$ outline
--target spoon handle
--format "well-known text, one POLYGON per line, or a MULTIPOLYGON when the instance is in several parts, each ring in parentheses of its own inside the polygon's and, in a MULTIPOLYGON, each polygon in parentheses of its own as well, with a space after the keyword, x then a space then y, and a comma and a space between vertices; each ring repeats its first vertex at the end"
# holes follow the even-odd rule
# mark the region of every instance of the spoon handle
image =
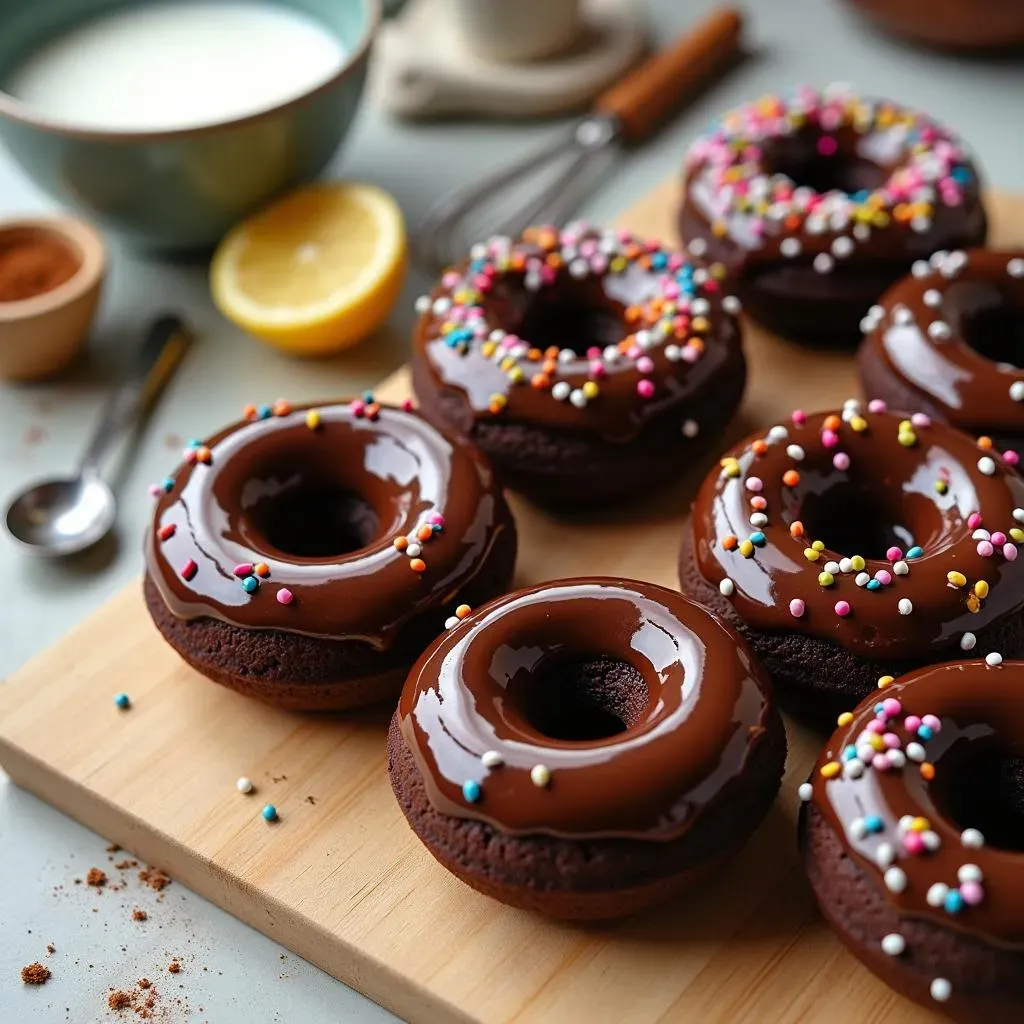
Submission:
POLYGON ((159 317, 151 326, 128 375, 120 384, 110 400, 106 412, 81 460, 80 471, 83 475, 96 473, 104 457, 126 428, 132 425, 146 410, 172 376, 192 341, 191 331, 183 320, 172 314, 159 317))

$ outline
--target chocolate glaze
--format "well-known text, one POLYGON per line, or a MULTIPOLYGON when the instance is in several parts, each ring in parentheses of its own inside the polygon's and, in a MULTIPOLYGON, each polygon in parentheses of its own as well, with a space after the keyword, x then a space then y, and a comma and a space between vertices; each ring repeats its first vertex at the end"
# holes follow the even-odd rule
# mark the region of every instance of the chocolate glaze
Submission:
POLYGON ((472 260, 460 265, 435 288, 413 334, 413 346, 437 384, 461 390, 477 419, 495 418, 492 397, 501 394, 508 403, 500 412, 502 420, 596 435, 610 442, 626 443, 641 433, 649 422, 684 406, 711 389, 741 356, 737 301, 723 292, 721 282, 709 278, 708 268, 697 268, 695 298, 710 306, 700 317, 708 323, 703 331, 692 326, 697 315, 684 317, 691 330, 677 336, 656 334, 641 354, 653 361, 653 370, 640 372, 636 358, 623 356, 611 363, 597 358, 602 376, 595 378, 588 349, 614 346, 655 322, 629 319, 633 311, 647 307, 671 285, 683 258, 672 254, 674 268, 654 269, 632 260, 621 272, 590 272, 579 278, 570 271, 571 254, 582 245, 617 245, 621 251, 664 253, 657 246, 647 247, 620 233, 586 229, 573 236, 572 251, 564 244, 554 250, 531 241, 530 231, 510 249, 517 266, 501 270, 491 278, 490 290, 481 298, 482 334, 466 347, 452 347, 441 332, 450 315, 447 307, 434 308, 439 299, 445 304, 474 276, 472 260), (497 361, 485 355, 481 348, 492 330, 519 335, 533 353, 518 360, 525 378, 514 385, 497 361), (522 262, 569 253, 550 284, 532 290, 526 286, 522 262), (551 385, 565 381, 574 392, 590 381, 599 382, 600 394, 582 407, 553 397, 551 385), (550 384, 542 389, 529 382, 540 373, 552 347, 560 348, 550 384), (703 353, 692 363, 676 354, 688 336, 699 335, 703 353), (637 388, 642 379, 654 384, 653 397, 640 398, 637 388), (542 324, 545 338, 531 337, 531 326, 542 324))
POLYGON ((443 436, 416 414, 384 407, 376 420, 355 415, 350 406, 319 406, 320 426, 310 429, 303 409, 228 427, 207 441, 212 461, 181 466, 170 490, 158 499, 145 546, 148 570, 172 613, 185 620, 209 616, 246 628, 280 630, 325 638, 361 640, 380 650, 390 645, 401 625, 426 610, 446 605, 472 579, 502 532, 514 528, 497 482, 485 460, 468 444, 443 436), (268 517, 282 499, 304 496, 343 503, 353 495, 365 505, 362 527, 373 536, 359 549, 307 558, 276 548, 267 535, 268 517), (396 536, 410 537, 436 512, 444 516, 444 527, 423 544, 424 573, 412 572, 409 555, 394 548, 396 536), (254 594, 247 593, 233 570, 237 564, 262 561, 271 571, 254 594), (292 591, 295 600, 285 606, 275 598, 282 586, 292 591), (180 570, 191 558, 197 565, 195 576, 186 581, 180 570), (161 541, 157 531, 173 525, 174 535, 161 541))
POLYGON ((972 347, 969 338, 973 332, 970 318, 989 312, 1013 310, 1024 321, 1024 250, 1003 251, 971 250, 916 265, 914 273, 900 280, 865 318, 866 345, 873 349, 899 378, 922 395, 948 422, 971 432, 991 432, 1002 435, 1024 434, 1024 355, 1017 353, 1018 365, 994 361, 972 347))
POLYGON ((1024 6, 1005 0, 851 0, 852 6, 875 19, 879 24, 901 35, 939 47, 958 50, 1015 48, 1024 44, 1024 6))
POLYGON ((738 614, 756 629, 800 632, 835 642, 855 654, 896 659, 932 655, 961 641, 962 637, 1008 615, 1019 615, 1024 604, 1024 557, 1011 562, 1000 551, 983 558, 967 519, 979 512, 982 530, 1007 534, 1024 526, 1024 481, 995 453, 979 448, 967 435, 938 423, 914 427, 917 439, 911 448, 899 443, 900 416, 867 412, 860 433, 847 422, 838 423, 836 447, 824 447, 821 428, 829 414, 808 415, 805 425, 790 423, 738 445, 723 460, 723 468, 707 477, 694 504, 692 523, 699 574, 715 586, 728 577, 734 589, 730 598, 738 614), (883 552, 823 550, 812 563, 804 551, 817 537, 838 529, 845 513, 858 520, 865 514, 850 507, 864 503, 897 527, 884 541, 908 551, 914 544, 923 547, 923 556, 905 560, 908 572, 900 576, 883 552), (893 581, 876 591, 856 584, 857 571, 835 572, 832 585, 821 585, 818 578, 826 564, 863 555, 866 573, 890 572, 893 581), (742 542, 758 529, 765 538, 749 558, 722 545, 731 534, 742 542), (752 498, 766 498, 766 525, 751 526, 752 498), (973 612, 972 588, 979 579, 988 582, 989 592, 973 612), (951 570, 965 574, 967 585, 953 587, 946 577, 951 570), (851 463, 846 471, 834 467, 836 453, 848 454, 851 463), (850 603, 852 613, 842 618, 834 608, 838 600, 850 603), (800 482, 788 487, 783 481, 784 472, 797 470, 800 482), (805 601, 806 611, 796 617, 789 608, 793 600, 805 601), (992 458, 992 475, 985 475, 978 466, 981 458, 992 458), (807 514, 825 505, 830 513, 813 520, 807 514), (806 532, 793 537, 790 524, 802 521, 806 532), (898 602, 907 597, 913 611, 901 615, 898 602), (793 444, 804 450, 802 461, 789 455, 793 444), (750 478, 763 481, 763 490, 751 491, 750 478), (764 455, 756 454, 753 445, 765 442, 764 455), (937 493, 936 480, 945 482, 946 493, 937 493), (731 458, 739 475, 728 476, 731 458))
POLYGON ((667 589, 641 582, 591 578, 558 581, 523 590, 489 603, 437 641, 412 668, 397 710, 403 739, 418 763, 430 802, 442 814, 484 821, 509 835, 542 834, 573 838, 624 837, 666 841, 684 834, 710 805, 725 798, 760 738, 773 708, 766 676, 737 635, 700 606, 667 589), (641 715, 620 733, 599 740, 558 740, 541 734, 524 714, 518 694, 529 678, 556 659, 579 656, 608 657, 635 667, 648 688, 641 715), (462 788, 467 779, 479 782, 482 792, 479 802, 468 803, 462 788), (548 786, 534 785, 530 770, 539 763, 551 770, 548 786), (485 768, 480 756, 496 750, 504 764, 485 768))
POLYGON ((903 913, 975 935, 995 945, 1024 949, 1024 852, 987 846, 968 848, 961 840, 962 831, 977 824, 969 820, 953 821, 946 806, 950 787, 955 786, 958 767, 976 751, 995 748, 1009 755, 1024 756, 1024 704, 1019 696, 1024 674, 1023 662, 1007 662, 992 668, 981 659, 928 667, 909 673, 857 708, 851 721, 836 730, 816 764, 811 777, 813 803, 830 822, 848 855, 871 877, 877 878, 880 892, 903 913), (934 781, 926 781, 917 762, 909 758, 904 767, 878 771, 869 767, 856 779, 843 772, 830 780, 821 775, 821 768, 840 757, 876 716, 876 704, 884 698, 896 698, 903 709, 886 727, 906 745, 915 740, 923 745, 927 762, 934 766, 934 781), (982 868, 984 899, 955 913, 927 904, 926 895, 936 881, 957 889, 959 868, 966 863, 982 868), (941 843, 936 850, 912 855, 901 842, 899 820, 906 815, 925 818, 941 843), (895 851, 895 864, 906 874, 907 886, 900 894, 887 888, 876 860, 880 844, 889 843, 895 851), (926 742, 903 726, 906 716, 935 715, 941 722, 941 730, 926 742), (863 834, 852 827, 855 820, 877 815, 885 825, 883 831, 863 834))

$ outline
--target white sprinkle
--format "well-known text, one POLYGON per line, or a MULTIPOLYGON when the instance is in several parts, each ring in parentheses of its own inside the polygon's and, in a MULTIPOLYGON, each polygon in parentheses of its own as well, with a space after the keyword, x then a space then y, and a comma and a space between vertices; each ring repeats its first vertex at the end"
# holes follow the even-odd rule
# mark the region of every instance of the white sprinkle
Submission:
POLYGON ((834 260, 828 253, 820 253, 814 257, 813 264, 814 271, 824 274, 828 273, 834 268, 834 260))
POLYGON ((931 323, 928 328, 928 335, 934 340, 944 341, 949 339, 952 335, 952 331, 949 325, 945 321, 936 320, 931 323))
POLYGON ((921 833, 922 840, 926 849, 931 852, 938 850, 941 845, 941 840, 937 833, 931 830, 927 830, 921 833))
POLYGON ((985 656, 986 664, 991 667, 996 667, 1002 665, 1003 658, 1001 654, 997 652, 991 652, 985 656))
POLYGON ((863 840, 868 834, 868 830, 864 818, 860 817, 851 820, 848 830, 851 837, 855 840, 863 840))
POLYGON ((890 867, 885 871, 884 880, 887 887, 891 892, 899 894, 905 890, 907 883, 907 877, 904 871, 898 867, 890 867))
POLYGON ((834 575, 842 570, 839 563, 834 561, 825 562, 824 570, 834 575))
POLYGON ((837 258, 844 258, 850 255, 854 249, 854 243, 849 237, 843 236, 839 236, 833 240, 831 247, 832 254, 837 258))
POLYGON ((733 594, 735 588, 734 583, 730 578, 726 577, 720 582, 719 587, 720 593, 724 596, 728 597, 733 594))
POLYGON ((914 821, 914 816, 907 814, 900 817, 898 824, 899 829, 903 832, 909 831, 914 821))
POLYGON ((407 545, 404 553, 410 558, 415 558, 420 556, 422 552, 422 547, 419 543, 413 542, 407 545))
POLYGON ((431 307, 431 301, 430 297, 426 295, 422 295, 417 298, 414 305, 415 311, 420 314, 426 313, 431 307))
POLYGON ((483 753, 480 759, 482 764, 486 767, 490 769, 502 766, 504 762, 501 754, 493 750, 488 750, 483 753))
POLYGON ((907 562, 903 560, 897 560, 892 566, 894 574, 902 576, 909 574, 909 566, 907 562))
POLYGON ((871 577, 867 572, 859 572, 855 578, 856 586, 863 587, 870 581, 871 577))
POLYGON ((795 461, 802 461, 805 457, 805 451, 801 446, 794 444, 788 445, 786 451, 788 456, 795 461))
POLYGON ((843 557, 839 563, 839 568, 842 573, 846 574, 852 571, 852 563, 851 559, 847 557, 843 557))
POLYGON ((857 757, 866 763, 872 762, 875 753, 873 746, 865 743, 857 747, 857 757))
POLYGON ((861 222, 857 222, 853 227, 852 232, 855 238, 860 241, 866 241, 870 238, 871 232, 871 228, 867 223, 861 222))
POLYGON ((843 771, 845 777, 855 779, 861 777, 865 770, 865 763, 858 758, 853 758, 844 762, 843 771))
POLYGON ((911 614, 913 610, 913 605, 910 599, 906 598, 901 598, 898 603, 898 613, 904 616, 911 614))
MULTIPOLYGON (((679 345, 670 344, 664 347, 664 353, 667 359, 671 362, 677 362, 681 360, 682 356, 682 350, 679 345)), ((606 361, 611 361, 606 358, 606 361)))
POLYGON ((450 311, 452 304, 451 300, 444 296, 442 296, 433 301, 432 306, 433 313, 437 315, 444 315, 450 311))
POLYGON ((460 620, 457 616, 453 615, 446 619, 445 624, 445 629, 448 630, 452 629, 459 624, 460 620))
POLYGON ((788 432, 787 428, 781 425, 774 425, 768 432, 768 438, 774 442, 779 442, 786 439, 788 436, 788 432))
POLYGON ((572 349, 564 348, 559 351, 557 358, 558 362, 566 363, 571 362, 577 359, 576 353, 572 349))
POLYGON ((977 467, 981 473, 987 476, 993 476, 996 470, 996 465, 993 459, 988 456, 983 456, 978 460, 977 467))
POLYGON ((979 528, 972 533, 972 539, 977 541, 984 540, 991 540, 991 533, 985 529, 979 528))
POLYGON ((961 638, 960 643, 961 649, 965 651, 969 651, 973 649, 977 643, 977 639, 975 634, 971 632, 965 632, 961 638))
POLYGON ((930 308, 936 308, 942 305, 943 300, 942 293, 935 289, 929 289, 924 292, 923 299, 924 304, 930 308))
POLYGON ((540 788, 546 787, 549 783, 551 778, 550 770, 543 764, 538 764, 533 767, 530 774, 531 780, 534 785, 540 788))
POLYGON ((934 268, 939 268, 950 254, 947 250, 938 250, 931 255, 930 262, 934 268))
POLYGON ((1007 273, 1012 277, 1019 278, 1024 276, 1024 259, 1018 258, 1012 258, 1007 265, 1007 273))
POLYGON ((961 834, 961 842, 963 846, 974 849, 980 848, 984 846, 984 838, 982 833, 978 830, 974 828, 967 828, 961 834))
POLYGON ((781 255, 788 258, 793 258, 800 254, 802 247, 800 241, 794 237, 786 237, 780 243, 779 247, 781 255))
POLYGON ((930 907, 942 907, 949 892, 949 886, 941 882, 936 882, 929 887, 926 894, 926 901, 930 907))
POLYGON ((919 763, 923 762, 926 757, 926 751, 923 745, 917 742, 913 741, 907 744, 905 751, 908 758, 913 761, 919 763))
POLYGON ((682 432, 684 436, 691 439, 696 437, 699 433, 700 428, 698 422, 692 419, 686 419, 682 426, 682 432))
POLYGON ((731 315, 738 315, 742 309, 741 301, 734 295, 727 295, 722 300, 722 306, 723 310, 731 315))
POLYGON ((696 238, 691 240, 687 247, 690 254, 698 258, 704 255, 707 251, 707 242, 701 238, 696 238))
POLYGON ((813 793, 813 788, 810 782, 804 782, 799 786, 798 791, 799 798, 803 802, 807 802, 811 800, 813 793))
POLYGON ((907 326, 914 322, 914 316, 911 310, 904 306, 900 305, 895 308, 892 316, 894 323, 900 326, 907 326))
POLYGON ((882 305, 876 303, 869 308, 867 315, 875 319, 881 320, 885 316, 886 310, 882 305))
POLYGON ((939 977, 934 979, 931 983, 930 988, 930 993, 933 999, 938 1002, 946 1002, 950 997, 952 993, 952 985, 947 979, 939 977))
POLYGON ((923 278, 929 276, 932 271, 931 265, 925 260, 917 260, 912 264, 911 271, 912 275, 916 278, 923 278))
POLYGON ((551 394, 556 400, 563 401, 568 398, 572 389, 568 382, 564 381, 558 381, 552 386, 551 394))
POLYGON ((254 788, 252 781, 246 777, 239 777, 236 783, 237 791, 243 794, 250 794, 254 788))
POLYGON ((883 842, 877 846, 875 853, 875 860, 880 868, 885 869, 892 865, 895 858, 895 852, 891 843, 883 842))
POLYGON ((1009 391, 1009 395, 1014 402, 1024 402, 1024 380, 1016 380, 1010 386, 1009 391))
POLYGON ((748 518, 751 525, 759 528, 768 524, 768 516, 762 512, 755 512, 748 518))
POLYGON ((930 218, 920 215, 914 217, 910 222, 912 230, 920 234, 927 232, 931 226, 931 222, 930 218))
POLYGON ((899 933, 890 933, 883 937, 881 944, 882 951, 891 956, 899 956, 905 951, 906 945, 904 938, 899 933))
POLYGON ((901 768, 905 766, 906 762, 906 757, 902 750, 895 749, 891 749, 886 752, 886 757, 889 763, 892 768, 901 768))
POLYGON ((868 334, 874 331, 878 327, 879 321, 869 316, 865 316, 859 323, 859 327, 862 334, 868 334))
POLYGON ((584 408, 587 404, 587 398, 582 389, 575 389, 571 391, 569 398, 572 405, 577 408, 584 408))
POLYGON ((1019 523, 1024 524, 1024 508, 1015 508, 1012 514, 1015 521, 1019 523))
POLYGON ((983 873, 979 866, 972 863, 967 863, 960 866, 957 874, 958 880, 962 883, 981 883, 983 880, 983 873))

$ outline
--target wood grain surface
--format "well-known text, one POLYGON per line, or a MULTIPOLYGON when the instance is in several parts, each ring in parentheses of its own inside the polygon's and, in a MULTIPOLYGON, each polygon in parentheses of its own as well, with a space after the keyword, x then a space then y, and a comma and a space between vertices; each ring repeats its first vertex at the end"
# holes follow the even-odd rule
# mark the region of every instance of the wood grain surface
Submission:
MULTIPOLYGON (((443 871, 414 838, 392 798, 385 771, 386 709, 337 718, 291 715, 273 711, 208 682, 183 664, 152 627, 135 584, 59 643, 16 673, 0 691, 0 762, 15 781, 407 1019, 418 1022, 451 1021, 693 1022, 697 1024, 753 1024, 928 1021, 933 1016, 890 992, 845 952, 817 914, 795 851, 796 787, 806 776, 820 741, 790 722, 790 755, 783 792, 745 851, 699 891, 661 910, 618 923, 580 927, 548 922, 482 898, 443 871), (257 793, 242 797, 233 785, 242 774, 255 780, 257 793), (111 698, 121 689, 132 694, 132 710, 119 713, 111 698), (259 815, 266 801, 278 806, 282 820, 270 826, 259 815)), ((690 497, 709 460, 683 480, 611 519, 563 520, 513 499, 520 532, 519 584, 588 572, 637 577, 674 587, 676 553, 690 497)), ((810 352, 753 329, 747 333, 752 382, 733 436, 773 423, 793 409, 830 407, 856 392, 850 356, 810 352)), ((668 184, 622 216, 620 223, 649 236, 673 238, 674 187, 668 184)), ((997 243, 1024 242, 1024 197, 992 198, 997 243)), ((378 391, 384 399, 404 397, 408 380, 401 372, 378 391)))

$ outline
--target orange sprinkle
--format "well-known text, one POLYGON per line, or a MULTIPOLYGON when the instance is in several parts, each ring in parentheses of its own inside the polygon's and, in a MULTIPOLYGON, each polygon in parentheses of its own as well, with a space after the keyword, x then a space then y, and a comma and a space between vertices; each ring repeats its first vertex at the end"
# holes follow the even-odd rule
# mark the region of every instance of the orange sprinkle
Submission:
POLYGON ((991 450, 993 446, 992 438, 982 435, 977 440, 978 447, 987 450, 991 450))
POLYGON ((394 548, 399 551, 404 551, 408 546, 409 542, 407 536, 401 535, 394 539, 393 544, 394 548))
POLYGON ((728 551, 734 550, 737 546, 738 540, 736 536, 731 534, 724 537, 721 542, 724 549, 728 551))
POLYGON ((926 780, 930 781, 934 779, 935 775, 935 769, 934 765, 928 762, 924 762, 920 764, 919 769, 921 776, 926 780))
POLYGON ((428 525, 424 525, 419 527, 416 534, 417 539, 424 542, 430 540, 433 536, 433 529, 428 525))
POLYGON ((423 573, 427 567, 425 562, 420 558, 414 558, 409 561, 409 566, 411 570, 417 573, 423 573))
POLYGON ((553 359, 546 359, 542 365, 542 371, 546 374, 550 375, 555 373, 557 369, 557 361, 553 359))
POLYGON ((789 487, 794 487, 799 483, 800 477, 798 471, 790 469, 784 473, 782 479, 784 484, 789 487))
POLYGON ((243 411, 243 418, 250 421, 257 419, 257 411, 256 406, 250 403, 245 405, 243 411))
POLYGON ((531 361, 541 361, 543 354, 539 348, 530 348, 527 353, 527 358, 531 361))
POLYGON ((563 260, 560 254, 555 252, 551 252, 546 256, 545 260, 546 264, 554 269, 559 269, 563 264, 563 260))
POLYGON ((544 350, 544 354, 547 359, 555 360, 558 357, 560 350, 558 346, 550 346, 544 350))
POLYGON ((797 520, 790 524, 790 532, 792 537, 800 537, 804 535, 804 527, 801 521, 797 520))
POLYGON ((510 260, 510 265, 512 269, 518 271, 524 269, 525 265, 525 257, 520 253, 514 253, 510 260))
POLYGON ((799 228, 801 224, 801 219, 799 215, 795 214, 789 214, 783 222, 786 229, 792 232, 799 228))
POLYGON ((842 422, 839 416, 832 414, 834 415, 827 416, 823 423, 823 429, 835 431, 840 428, 842 422))
POLYGON ((256 575, 262 577, 267 577, 270 573, 270 568, 266 563, 261 561, 254 565, 253 570, 256 575))
POLYGON ((542 390, 548 388, 551 382, 549 376, 545 373, 537 373, 531 379, 531 385, 536 389, 542 390))
POLYGON ((764 456, 768 451, 768 445, 764 440, 758 439, 752 443, 751 448, 755 455, 760 456, 764 456))
POLYGON ((642 308, 635 305, 627 306, 624 312, 624 317, 627 323, 635 323, 641 319, 642 313, 642 308))
POLYGON ((366 405, 365 414, 368 419, 372 420, 376 419, 380 412, 380 407, 379 403, 373 402, 366 405))
POLYGON ((275 416, 284 416, 291 412, 291 405, 286 399, 279 399, 275 402, 272 410, 275 416))

